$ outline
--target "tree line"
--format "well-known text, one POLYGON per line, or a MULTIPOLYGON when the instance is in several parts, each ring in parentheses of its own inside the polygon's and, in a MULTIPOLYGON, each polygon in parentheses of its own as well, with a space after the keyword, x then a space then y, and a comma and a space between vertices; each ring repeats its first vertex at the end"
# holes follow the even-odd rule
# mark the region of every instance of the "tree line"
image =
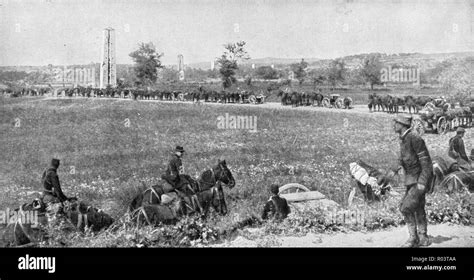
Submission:
MULTIPOLYGON (((203 82, 213 79, 220 79, 222 88, 226 89, 234 87, 238 84, 238 80, 243 80, 244 85, 250 86, 255 80, 263 80, 269 82, 279 82, 276 84, 290 86, 294 83, 303 84, 311 84, 315 89, 324 86, 334 88, 344 85, 354 86, 364 85, 371 89, 376 85, 382 84, 380 70, 384 66, 382 54, 377 53, 347 57, 346 59, 356 58, 360 60, 360 64, 348 66, 343 58, 334 59, 323 65, 316 67, 310 65, 303 59, 299 62, 284 66, 273 67, 265 65, 254 68, 243 62, 251 58, 245 48, 246 41, 224 44, 222 56, 216 58, 216 68, 211 70, 193 69, 188 67, 185 69, 186 81, 203 82)), ((179 77, 177 69, 166 67, 160 62, 164 54, 159 52, 153 42, 139 44, 137 49, 129 54, 135 65, 131 68, 117 67, 118 87, 152 87, 159 83, 179 83, 179 77)), ((472 69, 474 69, 474 57, 467 57, 462 59, 446 60, 438 63, 428 69, 424 69, 421 78, 421 83, 440 85, 449 93, 456 93, 471 97, 473 89, 472 69)), ((0 71, 0 81, 7 84, 12 83, 34 84, 47 83, 49 80, 46 74, 40 72, 0 71)), ((407 67, 393 63, 392 68, 407 67)))

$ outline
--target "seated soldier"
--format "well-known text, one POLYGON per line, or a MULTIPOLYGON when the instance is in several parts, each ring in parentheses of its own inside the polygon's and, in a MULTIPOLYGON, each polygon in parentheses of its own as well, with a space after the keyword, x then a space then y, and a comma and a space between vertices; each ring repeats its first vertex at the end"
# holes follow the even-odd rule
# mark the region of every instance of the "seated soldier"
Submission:
POLYGON ((42 178, 43 188, 44 186, 42 200, 46 207, 48 220, 53 221, 57 213, 61 212, 63 202, 75 199, 66 197, 62 191, 57 173, 57 170, 60 164, 60 160, 53 158, 51 162, 51 166, 43 172, 42 178))
POLYGON ((184 154, 184 148, 180 146, 176 146, 174 153, 173 153, 165 173, 160 177, 170 185, 164 184, 163 187, 163 193, 167 193, 179 189, 181 186, 190 181, 190 176, 184 174, 184 169, 181 158, 184 154))
POLYGON ((471 166, 471 162, 466 153, 464 142, 462 138, 463 138, 465 133, 465 129, 461 127, 458 127, 456 131, 456 136, 455 136, 449 140, 449 148, 448 155, 452 158, 456 160, 458 164, 460 169, 465 171, 469 171, 471 166))
POLYGON ((290 208, 289 207, 286 199, 281 197, 278 195, 279 191, 279 187, 277 184, 273 184, 270 186, 270 190, 273 195, 270 198, 266 203, 263 210, 262 217, 263 220, 270 218, 274 218, 275 220, 280 221, 286 218, 290 212, 290 208))
POLYGON ((69 200, 69 198, 65 196, 62 191, 57 173, 57 170, 60 164, 60 160, 53 158, 51 162, 51 166, 43 172, 42 178, 43 188, 44 186, 43 195, 43 201, 45 204, 52 203, 61 203, 65 201, 69 200))

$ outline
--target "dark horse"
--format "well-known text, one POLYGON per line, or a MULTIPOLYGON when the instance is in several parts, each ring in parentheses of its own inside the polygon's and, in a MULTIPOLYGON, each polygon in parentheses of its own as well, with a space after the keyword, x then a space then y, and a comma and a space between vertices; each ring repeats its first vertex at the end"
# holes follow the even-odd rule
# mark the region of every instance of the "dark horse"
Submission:
POLYGON ((89 227, 93 232, 97 232, 108 227, 114 222, 113 218, 99 209, 83 201, 80 202, 75 199, 61 203, 57 203, 48 210, 48 208, 41 199, 37 198, 30 203, 26 203, 14 210, 16 217, 22 217, 9 224, 3 229, 0 228, 0 247, 11 246, 24 246, 29 245, 33 246, 42 241, 46 241, 48 237, 47 227, 49 223, 55 224, 53 221, 48 219, 48 211, 51 217, 56 217, 63 222, 68 221, 72 228, 82 232, 89 227))
POLYGON ((156 226, 162 224, 175 224, 181 217, 196 213, 200 213, 202 218, 206 218, 211 206, 212 206, 218 214, 228 210, 222 208, 225 207, 225 202, 221 186, 198 192, 195 199, 190 196, 180 198, 176 196, 169 202, 165 205, 161 204, 144 204, 131 212, 130 215, 131 220, 136 222, 139 225, 147 225, 156 226))
MULTIPOLYGON (((207 213, 209 209, 202 206, 216 205, 211 203, 213 198, 219 197, 219 207, 214 209, 224 216, 227 212, 227 208, 221 183, 227 185, 231 190, 235 185, 235 181, 231 172, 228 168, 225 160, 219 160, 217 165, 203 172, 200 176, 197 181, 187 175, 182 175, 177 187, 170 191, 177 193, 185 206, 183 210, 187 209, 191 210, 195 209, 202 213, 207 213)), ((132 212, 144 205, 160 205, 162 201, 162 195, 167 193, 166 189, 163 185, 157 184, 147 189, 135 197, 132 201, 129 207, 129 211, 132 212)))

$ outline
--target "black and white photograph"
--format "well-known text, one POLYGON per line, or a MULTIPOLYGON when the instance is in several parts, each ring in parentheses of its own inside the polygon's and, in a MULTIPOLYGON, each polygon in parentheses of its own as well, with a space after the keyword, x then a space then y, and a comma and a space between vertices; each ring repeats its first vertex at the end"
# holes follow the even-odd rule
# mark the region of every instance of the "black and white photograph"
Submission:
MULTIPOLYGON (((54 260, 38 260, 43 248, 200 248, 303 248, 393 248, 423 252, 424 248, 474 248, 474 119, 474 0, 314 0, 129 0, 0 0, 0 248, 40 249, 15 261, 18 269, 45 269, 54 274, 54 260)), ((455 255, 438 255, 426 260, 414 254, 403 270, 456 270, 455 255)))

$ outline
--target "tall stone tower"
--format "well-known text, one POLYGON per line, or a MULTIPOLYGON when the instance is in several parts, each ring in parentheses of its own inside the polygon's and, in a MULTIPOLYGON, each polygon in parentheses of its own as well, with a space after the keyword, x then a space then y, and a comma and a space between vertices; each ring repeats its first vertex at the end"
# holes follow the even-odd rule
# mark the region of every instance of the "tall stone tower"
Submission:
POLYGON ((184 74, 184 56, 181 54, 179 54, 178 57, 178 66, 179 80, 182 81, 183 81, 185 77, 184 74))
POLYGON ((109 85, 112 87, 116 87, 116 69, 115 46, 115 33, 114 29, 109 27, 109 28, 104 29, 104 44, 102 52, 101 62, 100 69, 100 88, 105 88, 109 85))

